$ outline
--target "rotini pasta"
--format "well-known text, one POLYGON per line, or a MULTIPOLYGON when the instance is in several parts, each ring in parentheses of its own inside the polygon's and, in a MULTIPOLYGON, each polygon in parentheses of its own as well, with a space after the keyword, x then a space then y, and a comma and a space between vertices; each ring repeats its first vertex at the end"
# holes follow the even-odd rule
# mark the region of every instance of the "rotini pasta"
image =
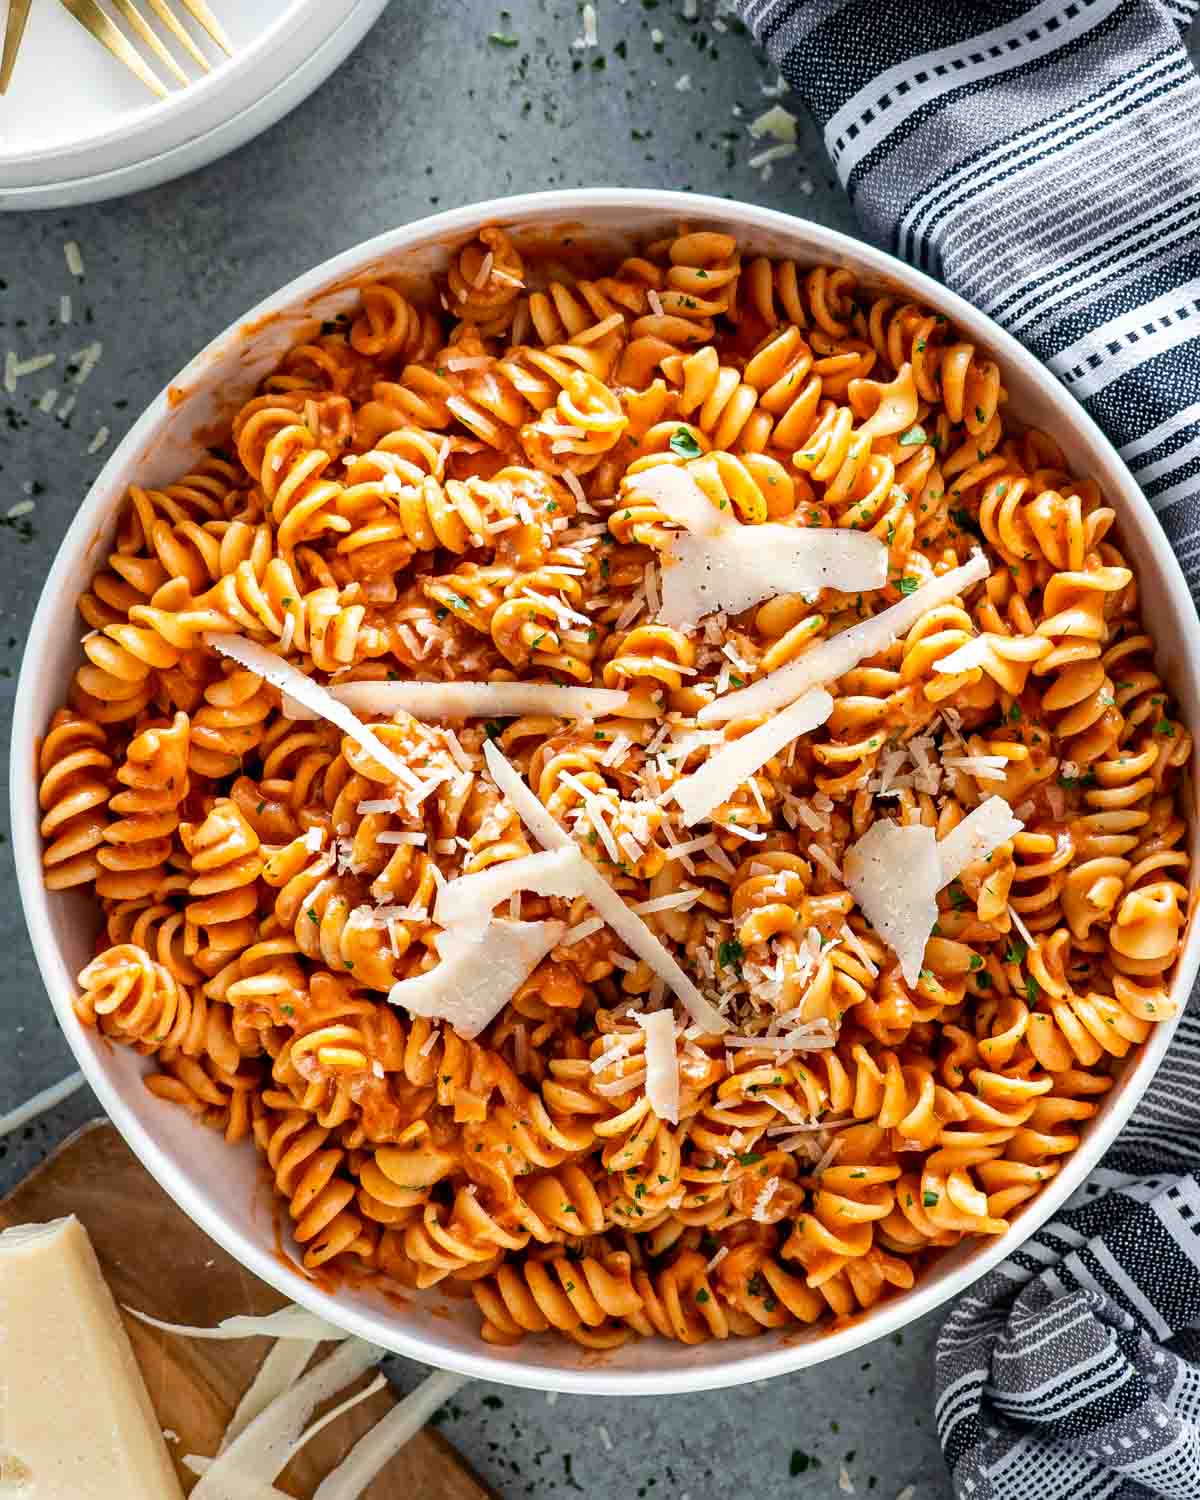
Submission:
POLYGON ((261 1151, 306 1268, 404 1288, 454 1287, 478 1305, 484 1338, 499 1345, 554 1330, 596 1351, 652 1335, 692 1344, 850 1316, 910 1287, 926 1258, 968 1236, 995 1236, 1060 1168, 1124 1059, 1174 1010, 1170 981, 1188 921, 1188 831, 1181 790, 1193 747, 1139 620, 1136 582, 1096 484, 1072 478, 1053 438, 1010 422, 1000 369, 933 310, 862 292, 851 271, 742 257, 731 236, 684 227, 613 268, 528 258, 499 225, 461 246, 427 296, 382 280, 364 288, 357 314, 291 352, 233 420, 229 450, 165 489, 132 488, 105 563, 80 601, 84 656, 38 752, 47 886, 93 888, 103 929, 75 1002, 80 1022, 155 1059, 146 1086, 204 1124, 261 1151), (443 964, 444 888, 459 877, 492 877, 539 851, 548 821, 643 922, 650 943, 630 948, 582 895, 513 894, 502 920, 563 923, 561 939, 473 1034, 390 1002, 443 964), (882 587, 782 592, 687 628, 660 618, 681 524, 662 497, 667 465, 736 528, 859 531, 888 553, 882 587), (689 822, 674 789, 764 722, 762 714, 713 726, 705 707, 821 647, 964 562, 980 545, 993 567, 985 581, 941 601, 828 684, 833 710, 689 822), (846 852, 882 819, 947 838, 991 795, 1007 803, 1021 826, 945 885, 915 983, 851 895, 846 852), (371 740, 302 713, 263 675, 212 644, 233 634, 325 685, 543 684, 602 691, 593 717, 544 710, 460 716, 369 712, 371 740), (486 771, 492 741, 541 807, 540 835, 486 771), (682 1012, 655 943, 726 1023, 709 1031, 682 1012), (665 1059, 642 1022, 667 1008, 675 1019, 665 1059), (655 1092, 662 1068, 677 1084, 677 1106, 655 1092))

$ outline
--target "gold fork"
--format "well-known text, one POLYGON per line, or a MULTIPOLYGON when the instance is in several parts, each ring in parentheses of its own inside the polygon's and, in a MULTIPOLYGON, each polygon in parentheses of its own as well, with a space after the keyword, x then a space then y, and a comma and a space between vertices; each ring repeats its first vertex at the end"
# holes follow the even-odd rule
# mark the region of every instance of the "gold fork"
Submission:
MULTIPOLYGON (((67 10, 144 84, 161 98, 169 92, 157 74, 96 0, 60 0, 67 10)), ((205 0, 145 0, 163 27, 180 47, 204 73, 209 71, 210 64, 186 28, 180 15, 172 6, 182 6, 227 55, 232 55, 232 46, 222 27, 205 0)), ((183 87, 191 80, 147 19, 136 0, 111 0, 112 6, 131 31, 183 87)), ((18 5, 29 0, 13 0, 18 5)))
POLYGON ((9 86, 28 18, 32 0, 9 0, 7 20, 4 36, 3 52, 0 56, 0 94, 4 94, 9 86))

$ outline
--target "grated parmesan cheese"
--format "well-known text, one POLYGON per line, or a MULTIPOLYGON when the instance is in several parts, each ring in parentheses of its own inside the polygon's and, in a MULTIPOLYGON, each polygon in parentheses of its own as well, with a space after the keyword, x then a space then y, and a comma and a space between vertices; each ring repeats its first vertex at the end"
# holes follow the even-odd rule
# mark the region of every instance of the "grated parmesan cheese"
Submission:
MULTIPOLYGON (((705 1031, 719 1034, 727 1028, 723 1017, 702 995, 669 952, 597 870, 585 861, 583 893, 606 923, 668 985, 693 1018, 705 1031)), ((561 849, 574 844, 494 743, 489 740, 483 746, 487 766, 499 790, 505 794, 530 832, 548 849, 561 849)))
POLYGON ((64 252, 67 268, 70 274, 78 278, 83 278, 85 272, 83 259, 78 242, 69 239, 64 245, 64 252))

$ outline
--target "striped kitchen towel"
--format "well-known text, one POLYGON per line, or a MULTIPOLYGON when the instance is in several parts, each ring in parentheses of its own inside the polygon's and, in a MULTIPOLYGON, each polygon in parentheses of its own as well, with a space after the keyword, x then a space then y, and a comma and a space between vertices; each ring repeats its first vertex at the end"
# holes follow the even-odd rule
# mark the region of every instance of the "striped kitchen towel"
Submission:
MULTIPOLYGON (((1062 379, 1112 439, 1147 495, 1174 545, 1195 596, 1200 592, 1200 81, 1181 40, 1199 0, 736 0, 745 21, 823 128, 827 147, 868 235, 990 313, 1062 379)), ((1116 1146, 1066 1209, 955 1305, 941 1333, 937 1356, 939 1430, 958 1496, 975 1500, 1126 1500, 1153 1495, 1200 1498, 1200 1025, 1200 1016, 1186 1014, 1167 1060, 1116 1146)))

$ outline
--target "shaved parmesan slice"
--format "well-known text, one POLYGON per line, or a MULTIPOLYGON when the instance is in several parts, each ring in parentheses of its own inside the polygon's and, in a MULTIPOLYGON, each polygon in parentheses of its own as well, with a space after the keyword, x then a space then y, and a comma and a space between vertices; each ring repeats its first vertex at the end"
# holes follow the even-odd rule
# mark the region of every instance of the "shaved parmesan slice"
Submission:
POLYGON ((346 1339, 336 1350, 256 1417, 221 1455, 208 1464, 192 1493, 194 1500, 243 1500, 269 1493, 269 1486, 307 1439, 303 1426, 316 1408, 340 1392, 383 1357, 384 1349, 358 1339, 346 1339))
MULTIPOLYGON (((728 1027, 724 1017, 708 1002, 641 918, 631 911, 622 898, 594 868, 585 862, 583 893, 606 923, 640 958, 644 959, 679 999, 694 1021, 708 1033, 722 1034, 728 1027)), ((485 758, 496 785, 508 798, 526 826, 545 847, 559 849, 577 846, 555 821, 521 776, 492 741, 484 745, 485 758)))
POLYGON ((555 895, 570 898, 582 894, 581 871, 587 864, 582 854, 573 844, 570 848, 557 849, 503 862, 481 871, 451 880, 439 891, 434 908, 434 920, 441 926, 481 932, 489 925, 495 907, 521 892, 530 891, 543 896, 555 895))
POLYGON ((689 628, 704 616, 723 610, 736 614, 777 593, 798 592, 814 599, 822 587, 835 586, 844 591, 878 589, 886 582, 888 549, 872 535, 850 529, 804 529, 769 523, 747 527, 713 504, 687 470, 663 463, 635 477, 636 491, 653 499, 671 520, 687 528, 688 535, 677 537, 663 562, 660 618, 666 625, 689 628))
POLYGON ((978 806, 938 843, 938 853, 941 864, 940 886, 945 886, 957 878, 968 865, 984 857, 1023 829, 1024 824, 1013 815, 1007 802, 999 796, 991 796, 978 806))
POLYGON ((158 1319, 127 1305, 125 1310, 145 1324, 176 1335, 205 1340, 230 1340, 258 1337, 320 1341, 343 1340, 349 1337, 346 1333, 300 1306, 288 1305, 271 1314, 262 1316, 244 1315, 233 1316, 214 1326, 198 1326, 177 1324, 158 1319))
POLYGON ((834 587, 847 592, 880 589, 887 580, 888 551, 873 535, 849 529, 805 529, 767 523, 760 525, 736 525, 713 538, 684 535, 676 538, 662 565, 662 602, 658 618, 671 627, 691 628, 703 617, 721 610, 738 614, 767 598, 786 593, 798 593, 812 601, 823 588, 834 587))
POLYGON ((790 703, 815 686, 834 681, 861 661, 884 650, 926 613, 989 575, 990 565, 985 555, 978 552, 965 564, 931 580, 904 599, 875 616, 809 648, 801 657, 745 688, 726 695, 703 707, 696 717, 702 723, 721 722, 745 716, 760 716, 790 703))
POLYGON ((239 1403, 221 1440, 219 1452, 223 1452, 246 1427, 302 1376, 318 1346, 318 1341, 306 1339, 280 1339, 273 1345, 239 1403))
POLYGON ((843 864, 846 884, 870 924, 897 954, 906 983, 915 986, 919 978, 925 947, 937 917, 936 894, 942 882, 937 839, 932 829, 924 825, 903 826, 888 819, 880 819, 845 853, 843 864))
POLYGON ((676 1048, 674 1019, 670 1010, 661 1010, 650 1014, 635 1017, 645 1034, 646 1096, 651 1108, 660 1120, 677 1123, 679 1116, 679 1072, 676 1048))
MULTIPOLYGON (((596 718, 611 714, 618 715, 629 705, 629 692, 600 688, 561 686, 547 683, 462 681, 447 683, 390 681, 346 683, 326 690, 354 713, 369 717, 389 716, 402 709, 421 719, 505 718, 526 714, 545 714, 570 718, 596 718)), ((317 716, 297 700, 285 695, 284 713, 292 719, 309 719, 317 716)))
POLYGON ((986 635, 981 635, 968 641, 954 651, 934 663, 934 670, 940 673, 955 674, 982 667, 990 656, 990 649, 986 635))
POLYGON ((497 787, 510 801, 521 819, 542 845, 548 849, 574 848, 574 841, 558 824, 512 764, 507 759, 493 741, 488 740, 483 747, 485 760, 497 787))
POLYGON ((448 1021, 461 1036, 471 1040, 482 1032, 565 933, 565 925, 559 921, 522 922, 496 918, 483 930, 451 927, 434 939, 441 963, 426 972, 397 982, 388 993, 389 1002, 413 1015, 448 1021))
POLYGON ((345 706, 326 689, 261 645, 236 635, 211 633, 205 636, 206 645, 270 682, 283 693, 308 709, 317 717, 325 719, 338 727, 393 776, 411 787, 420 784, 406 764, 345 706))
POLYGON ((668 518, 698 537, 716 537, 739 526, 732 513, 721 510, 712 502, 687 470, 670 463, 663 463, 636 475, 633 486, 636 493, 645 495, 652 499, 668 518))
POLYGON ((466 1377, 449 1372, 438 1371, 428 1377, 359 1440, 336 1468, 330 1472, 317 1488, 312 1500, 357 1500, 384 1465, 422 1429, 440 1406, 466 1382, 466 1377))
POLYGON ((826 722, 833 710, 833 700, 824 689, 816 688, 747 735, 731 742, 709 757, 697 771, 675 783, 671 790, 689 826, 706 817, 793 740, 826 722))

